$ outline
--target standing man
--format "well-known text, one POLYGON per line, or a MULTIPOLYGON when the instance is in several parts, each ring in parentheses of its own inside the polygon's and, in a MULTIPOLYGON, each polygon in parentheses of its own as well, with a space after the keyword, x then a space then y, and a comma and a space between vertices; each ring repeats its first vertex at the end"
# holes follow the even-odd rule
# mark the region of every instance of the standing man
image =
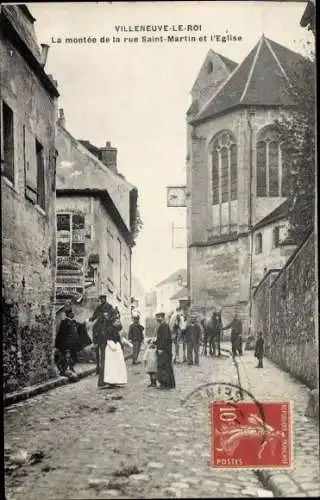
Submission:
POLYGON ((172 341, 171 332, 169 326, 165 321, 165 314, 162 312, 158 312, 156 315, 156 319, 158 323, 157 336, 156 342, 157 350, 157 379, 160 385, 159 389, 171 389, 175 388, 175 379, 173 370, 172 359, 172 341))
POLYGON ((180 314, 177 314, 173 325, 172 331, 172 335, 175 348, 175 351, 174 358, 173 362, 176 363, 179 361, 180 348, 181 334, 181 318, 180 314))
POLYGON ((186 329, 187 351, 187 359, 188 365, 199 365, 199 351, 201 338, 202 334, 200 325, 196 321, 196 316, 192 314, 191 319, 191 324, 188 325, 186 329))
POLYGON ((112 318, 114 314, 114 310, 111 304, 107 302, 107 294, 103 294, 99 296, 99 304, 95 310, 92 316, 89 320, 90 322, 94 322, 92 330, 93 334, 93 342, 96 346, 96 374, 100 374, 101 349, 102 343, 102 339, 105 327, 112 325, 112 318))
POLYGON ((65 309, 65 318, 61 321, 54 345, 59 352, 59 359, 56 363, 61 375, 65 375, 68 370, 74 371, 74 366, 77 361, 77 353, 80 349, 80 344, 77 324, 74 319, 74 315, 71 307, 68 305, 65 309))
POLYGON ((144 333, 143 335, 144 327, 139 323, 140 319, 139 315, 136 315, 133 320, 133 323, 130 325, 128 334, 128 338, 132 343, 133 345, 132 364, 137 364, 137 360, 140 352, 141 345, 144 339, 144 333))
POLYGON ((184 312, 181 317, 181 321, 180 325, 181 331, 182 347, 183 351, 183 363, 186 363, 187 361, 187 357, 186 353, 187 349, 186 330, 187 326, 186 315, 184 312))
POLYGON ((234 358, 237 354, 242 355, 242 323, 240 319, 238 317, 237 312, 233 321, 231 325, 231 336, 232 354, 234 358))
POLYGON ((221 345, 220 347, 221 339, 221 331, 222 327, 221 312, 214 312, 213 315, 212 323, 213 327, 213 354, 216 355, 216 347, 218 352, 218 356, 221 356, 221 345))

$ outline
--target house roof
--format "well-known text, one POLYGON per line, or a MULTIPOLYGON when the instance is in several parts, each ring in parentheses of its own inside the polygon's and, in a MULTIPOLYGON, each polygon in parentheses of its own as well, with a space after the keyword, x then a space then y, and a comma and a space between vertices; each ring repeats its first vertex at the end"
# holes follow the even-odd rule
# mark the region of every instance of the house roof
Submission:
POLYGON ((34 27, 34 23, 35 19, 25 5, 2 5, 0 13, 1 28, 12 44, 14 45, 31 68, 38 77, 43 86, 52 97, 59 97, 59 93, 55 82, 45 71, 41 59, 41 55, 40 48, 38 44, 34 27))
POLYGON ((188 288, 186 287, 184 287, 180 290, 169 299, 171 300, 175 300, 182 299, 190 297, 189 296, 188 288))
POLYGON ((90 193, 97 195, 102 194, 105 200, 111 199, 128 231, 131 231, 130 210, 130 197, 136 189, 135 186, 113 172, 107 167, 93 154, 70 134, 65 128, 58 124, 57 127, 57 133, 58 147, 61 139, 61 145, 66 138, 72 142, 78 154, 73 156, 70 161, 66 161, 62 154, 57 166, 57 192, 60 196, 68 193, 78 194, 90 193))
POLYGON ((187 277, 187 270, 185 269, 179 269, 173 273, 168 277, 164 280, 157 284, 156 287, 158 287, 168 283, 175 282, 179 280, 179 279, 181 275, 182 281, 186 281, 187 277))
POLYGON ((232 72, 212 98, 205 105, 194 119, 190 121, 191 124, 203 121, 216 115, 241 106, 290 106, 294 105, 292 89, 294 82, 294 71, 296 64, 305 60, 303 56, 294 52, 283 46, 267 38, 263 35, 259 41, 246 57, 232 72))
POLYGON ((287 199, 265 217, 256 224, 255 225, 253 229, 255 230, 263 227, 276 221, 287 217, 288 216, 289 208, 289 203, 288 199, 287 199))

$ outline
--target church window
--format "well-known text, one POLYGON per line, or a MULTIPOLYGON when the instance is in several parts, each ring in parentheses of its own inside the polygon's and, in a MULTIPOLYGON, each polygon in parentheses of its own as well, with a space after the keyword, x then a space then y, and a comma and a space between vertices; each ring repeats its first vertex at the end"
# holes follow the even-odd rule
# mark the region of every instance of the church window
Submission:
POLYGON ((212 166, 212 183, 213 205, 226 202, 237 199, 237 146, 235 140, 229 132, 223 131, 214 140, 211 152, 212 166))
POLYGON ((207 73, 210 74, 213 72, 213 65, 212 61, 209 61, 207 68, 207 73))
POLYGON ((282 144, 277 133, 269 127, 261 133, 257 143, 256 178, 256 193, 258 197, 270 197, 287 196, 288 184, 287 171, 288 171, 286 155, 282 144))

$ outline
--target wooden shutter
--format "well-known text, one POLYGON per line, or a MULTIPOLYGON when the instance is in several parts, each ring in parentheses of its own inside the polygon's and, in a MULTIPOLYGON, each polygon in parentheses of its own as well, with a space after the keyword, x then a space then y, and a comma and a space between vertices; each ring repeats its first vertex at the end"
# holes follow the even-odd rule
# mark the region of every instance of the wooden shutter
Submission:
POLYGON ((24 153, 25 175, 25 193, 26 197, 32 201, 33 203, 37 203, 37 168, 36 145, 36 140, 34 135, 28 127, 24 125, 24 153))

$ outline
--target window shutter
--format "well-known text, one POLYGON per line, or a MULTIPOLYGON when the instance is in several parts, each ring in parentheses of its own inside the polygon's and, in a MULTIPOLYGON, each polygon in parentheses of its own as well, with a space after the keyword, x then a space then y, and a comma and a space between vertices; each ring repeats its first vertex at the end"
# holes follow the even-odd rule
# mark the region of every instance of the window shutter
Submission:
POLYGON ((34 135, 28 127, 24 126, 24 152, 25 174, 25 193, 27 198, 30 199, 33 203, 37 203, 37 169, 36 146, 36 141, 34 135))

